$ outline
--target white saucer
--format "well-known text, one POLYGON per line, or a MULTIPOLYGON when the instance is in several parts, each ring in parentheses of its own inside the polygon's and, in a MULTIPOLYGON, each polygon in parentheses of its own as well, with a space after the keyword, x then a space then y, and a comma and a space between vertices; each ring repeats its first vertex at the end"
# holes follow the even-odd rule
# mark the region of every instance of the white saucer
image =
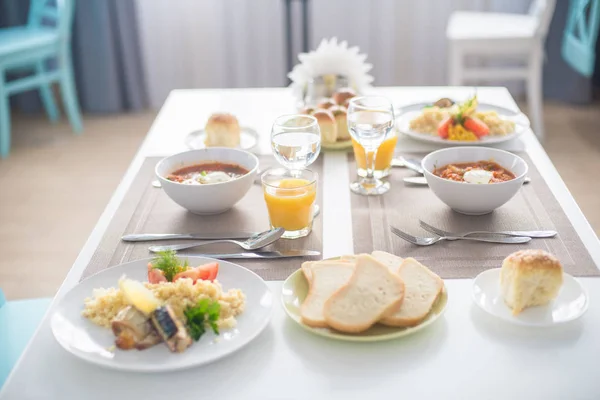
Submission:
POLYGON ((553 326, 574 320, 582 316, 587 310, 589 303, 588 296, 585 290, 577 280, 568 274, 563 273, 563 284, 557 297, 549 305, 527 308, 516 316, 512 316, 512 310, 505 304, 500 291, 500 268, 485 271, 481 273, 474 279, 472 289, 472 297, 475 303, 485 311, 490 314, 512 323, 520 325, 542 327, 553 326))
MULTIPOLYGON (((257 146, 258 142, 259 135, 254 129, 247 127, 240 127, 240 144, 238 148, 244 150, 248 151, 252 151, 257 146)), ((192 149, 201 149, 206 148, 205 142, 207 137, 206 131, 203 129, 199 129, 188 134, 184 140, 186 146, 192 149)))

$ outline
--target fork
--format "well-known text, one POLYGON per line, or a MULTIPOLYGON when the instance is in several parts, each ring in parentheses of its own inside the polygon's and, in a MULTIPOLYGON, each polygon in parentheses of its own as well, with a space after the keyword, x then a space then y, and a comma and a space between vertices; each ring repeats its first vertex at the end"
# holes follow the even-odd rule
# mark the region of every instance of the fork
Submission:
POLYGON ((500 237, 494 238, 490 237, 486 238, 482 237, 472 237, 450 236, 428 237, 417 237, 402 231, 390 225, 390 230, 396 235, 405 240, 416 245, 423 246, 429 246, 443 240, 467 240, 492 243, 513 244, 526 243, 530 241, 531 237, 500 237))
POLYGON ((521 236, 533 238, 550 238, 556 236, 557 232, 552 230, 532 231, 495 231, 497 232, 489 231, 475 231, 455 233, 450 232, 440 229, 428 224, 421 220, 419 220, 420 226, 424 229, 435 234, 442 236, 458 236, 462 237, 476 234, 491 235, 495 235, 514 236, 516 237, 521 236))

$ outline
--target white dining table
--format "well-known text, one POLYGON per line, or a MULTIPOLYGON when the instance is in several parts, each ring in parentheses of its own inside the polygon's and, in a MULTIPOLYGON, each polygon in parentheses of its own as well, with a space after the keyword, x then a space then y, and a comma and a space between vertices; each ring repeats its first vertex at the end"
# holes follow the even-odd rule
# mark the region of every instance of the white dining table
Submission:
MULTIPOLYGON (((281 281, 267 282, 276 299, 272 321, 265 331, 242 350, 210 365, 171 373, 153 374, 117 372, 86 363, 66 352, 53 337, 48 323, 58 300, 78 282, 107 227, 146 157, 168 155, 185 150, 183 139, 189 132, 202 127, 210 113, 224 110, 237 116, 241 125, 252 127, 260 133, 260 152, 270 152, 269 135, 272 122, 277 116, 296 112, 296 102, 288 89, 173 90, 158 115, 141 147, 62 285, 42 322, 0 393, 0 399, 209 399, 461 399, 524 399, 591 400, 600 398, 600 278, 578 278, 591 297, 589 310, 581 319, 562 326, 546 329, 517 327, 483 313, 471 300, 471 279, 446 279, 449 300, 445 315, 430 327, 415 335, 385 342, 371 343, 340 342, 314 335, 299 327, 286 316, 280 301, 281 281)), ((324 153, 323 211, 323 258, 353 253, 349 182, 345 153, 324 153)), ((498 147, 514 151, 526 151, 556 197, 596 263, 600 267, 600 242, 533 133, 529 130, 519 138, 498 147)), ((423 87, 373 88, 391 99, 396 106, 444 97, 467 98, 473 88, 423 87)), ((498 87, 477 88, 479 101, 518 110, 517 106, 507 89, 498 87)), ((399 151, 433 151, 432 146, 403 137, 398 142, 399 151)))

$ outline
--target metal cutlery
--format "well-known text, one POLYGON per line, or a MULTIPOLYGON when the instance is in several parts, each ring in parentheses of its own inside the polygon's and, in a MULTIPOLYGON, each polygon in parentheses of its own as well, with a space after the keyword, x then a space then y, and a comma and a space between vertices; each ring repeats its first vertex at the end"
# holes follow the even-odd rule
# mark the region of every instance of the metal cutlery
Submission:
POLYGON ((494 235, 515 236, 519 237, 542 238, 550 238, 556 236, 557 232, 552 230, 532 231, 498 231, 494 232, 490 231, 475 231, 456 233, 445 231, 428 224, 421 220, 419 220, 420 226, 424 229, 437 235, 446 237, 453 236, 463 237, 473 235, 494 235))
POLYGON ((190 239, 201 240, 237 239, 246 239, 258 234, 259 232, 237 231, 239 232, 209 233, 201 233, 179 234, 132 234, 126 235, 121 238, 124 241, 132 242, 151 241, 181 239, 186 240, 190 239))
MULTIPOLYGON (((210 240, 233 239, 246 239, 260 233, 261 232, 257 232, 240 231, 238 232, 212 233, 201 233, 179 234, 129 234, 122 237, 121 240, 128 242, 157 241, 166 240, 210 240)), ((320 213, 320 207, 315 204, 313 211, 313 218, 317 218, 320 213)))
POLYGON ((185 244, 171 245, 153 246, 149 247, 149 251, 154 252, 167 251, 172 250, 176 251, 213 244, 222 243, 232 243, 237 245, 246 250, 254 250, 259 249, 275 242, 282 236, 285 231, 283 228, 277 228, 259 233, 249 238, 244 241, 240 241, 228 239, 214 240, 199 243, 185 244))
POLYGON ((269 251, 241 253, 231 253, 209 254, 189 254, 189 256, 196 256, 220 259, 276 259, 281 258, 304 257, 320 256, 322 254, 318 251, 304 250, 284 250, 280 251, 269 251))
POLYGON ((402 156, 398 156, 393 158, 391 164, 392 167, 404 167, 412 170, 420 174, 425 174, 421 166, 421 160, 415 159, 406 158, 402 156))
POLYGON ((416 237, 400 230, 390 225, 390 230, 396 235, 409 242, 421 246, 429 246, 443 240, 467 240, 492 243, 511 244, 527 243, 532 240, 530 237, 472 237, 468 236, 464 237, 458 236, 423 237, 416 237))
MULTIPOLYGON (((427 186, 428 184, 425 177, 423 176, 419 176, 415 177, 407 177, 403 178, 403 180, 406 184, 418 186, 427 186)), ((523 180, 523 184, 527 184, 531 182, 531 178, 527 177, 523 180)))

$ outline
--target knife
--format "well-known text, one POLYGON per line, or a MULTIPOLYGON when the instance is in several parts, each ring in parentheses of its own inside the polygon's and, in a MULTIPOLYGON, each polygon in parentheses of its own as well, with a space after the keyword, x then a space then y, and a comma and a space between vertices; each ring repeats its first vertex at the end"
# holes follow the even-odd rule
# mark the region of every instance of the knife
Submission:
POLYGON ((241 231, 239 232, 211 233, 201 233, 179 234, 132 234, 126 235, 121 238, 124 241, 134 242, 145 241, 167 240, 172 239, 195 239, 206 240, 229 239, 246 239, 260 232, 249 232, 241 231))
POLYGON ((236 253, 201 254, 185 254, 181 256, 195 256, 219 259, 272 259, 298 257, 319 256, 322 254, 318 251, 304 250, 283 250, 281 251, 264 251, 258 252, 236 253))

